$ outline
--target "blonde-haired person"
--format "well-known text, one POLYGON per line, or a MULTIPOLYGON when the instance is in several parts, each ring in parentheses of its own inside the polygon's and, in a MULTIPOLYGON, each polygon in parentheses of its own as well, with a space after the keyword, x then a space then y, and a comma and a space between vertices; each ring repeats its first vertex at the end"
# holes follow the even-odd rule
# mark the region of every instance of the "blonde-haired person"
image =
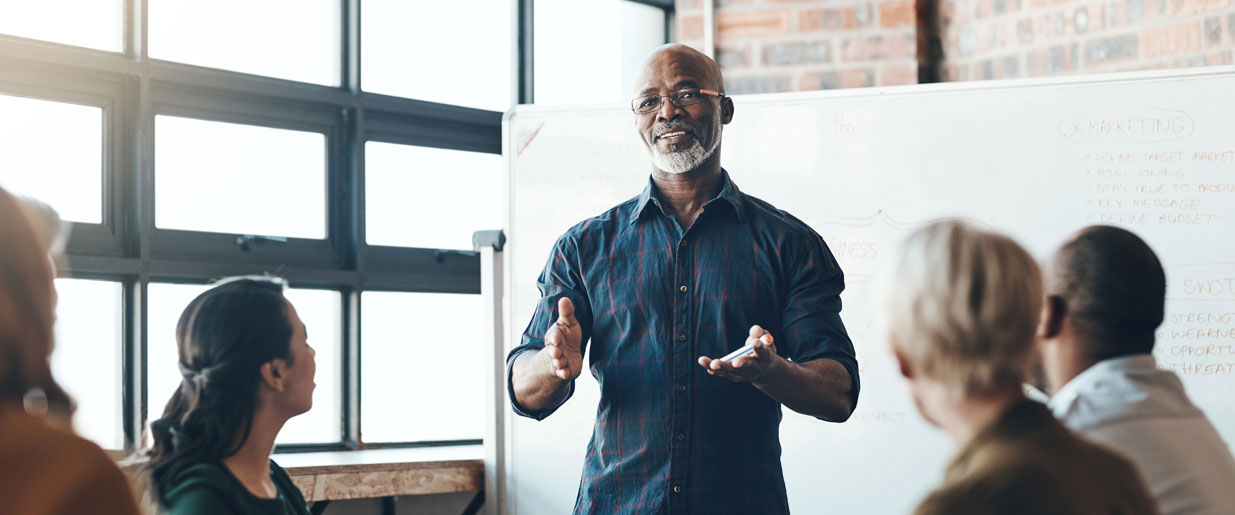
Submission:
POLYGON ((20 199, 0 188, 0 465, 0 504, 3 512, 26 515, 126 515, 138 513, 131 489, 123 474, 100 448, 72 433, 69 423, 74 403, 52 377, 49 360, 53 348, 56 299, 53 268, 48 254, 59 237, 59 220, 49 208, 20 199))
POLYGON ((1139 475, 1127 460, 1075 436, 1057 421, 1045 406, 1025 398, 1022 386, 1032 355, 1043 295, 1042 278, 1034 259, 1010 238, 955 221, 942 221, 918 229, 908 239, 881 296, 892 348, 919 410, 928 421, 949 433, 960 448, 947 470, 943 484, 919 504, 916 515, 1014 514, 1073 514, 1134 515, 1159 513, 1139 475))

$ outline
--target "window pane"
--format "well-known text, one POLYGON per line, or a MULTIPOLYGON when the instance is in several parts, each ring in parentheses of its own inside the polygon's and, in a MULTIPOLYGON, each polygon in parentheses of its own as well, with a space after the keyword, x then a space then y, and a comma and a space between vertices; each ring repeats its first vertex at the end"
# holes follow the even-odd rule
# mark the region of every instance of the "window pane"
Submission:
POLYGON ((632 96, 633 82, 642 60, 655 48, 665 43, 664 30, 664 10, 623 0, 535 0, 534 29, 534 100, 536 104, 594 103, 603 102, 628 102, 632 96), (595 20, 614 20, 616 23, 577 23, 580 18, 595 20))
POLYGON ((486 109, 504 111, 509 107, 512 91, 510 61, 510 0, 464 0, 425 2, 409 2, 405 0, 365 0, 362 5, 363 28, 361 35, 363 86, 366 91, 486 109))
POLYGON ((55 348, 51 358, 52 372, 57 381, 77 402, 74 424, 78 433, 106 449, 118 450, 123 448, 122 410, 121 405, 122 321, 121 284, 116 282, 73 279, 56 279, 58 297, 55 348))
POLYGON ((92 107, 0 95, 0 185, 15 193, 35 197, 53 206, 64 220, 100 224, 102 211, 102 109, 92 107))
POLYGON ((321 239, 326 235, 326 142, 323 134, 164 116, 156 116, 156 226, 164 228, 245 234, 284 236, 321 239))
POLYGON ((499 229, 503 225, 501 187, 502 164, 500 155, 449 150, 374 142, 368 142, 365 147, 366 239, 368 244, 470 250, 472 234, 478 230, 499 229))
POLYGON ((0 33, 116 52, 123 51, 123 0, 0 0, 0 33))
POLYGON ((179 0, 149 0, 149 55, 154 58, 298 81, 330 85, 338 85, 336 43, 339 25, 337 13, 338 0, 221 0, 190 2, 179 0))
POLYGON ((369 443, 479 439, 483 437, 483 387, 485 370, 481 365, 484 342, 481 318, 481 295, 381 292, 364 292, 362 296, 361 392, 362 440, 369 443), (426 333, 416 329, 423 327, 450 327, 449 334, 426 333))
MULTIPOLYGON (((340 407, 341 383, 339 329, 340 296, 336 291, 288 289, 285 295, 295 308, 308 329, 309 343, 316 351, 316 387, 313 397, 313 408, 308 412, 292 419, 280 433, 277 443, 331 443, 340 441, 340 407)), ((147 400, 148 420, 159 419, 169 399, 181 382, 175 337, 175 327, 183 310, 193 298, 208 289, 209 285, 196 285, 153 283, 148 286, 147 400)))

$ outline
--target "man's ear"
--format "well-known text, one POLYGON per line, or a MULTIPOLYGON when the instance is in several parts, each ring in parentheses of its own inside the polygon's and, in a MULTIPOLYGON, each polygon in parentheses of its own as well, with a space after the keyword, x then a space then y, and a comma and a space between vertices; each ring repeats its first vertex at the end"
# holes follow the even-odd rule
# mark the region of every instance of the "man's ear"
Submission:
POLYGON ((1067 305, 1066 301, 1062 296, 1056 295, 1049 295, 1044 304, 1039 326, 1039 337, 1047 340, 1056 338, 1060 333, 1064 320, 1067 315, 1067 305))
POLYGON ((261 368, 262 379, 265 384, 272 389, 278 392, 283 392, 286 387, 286 373, 287 364, 285 360, 281 359, 275 359, 263 364, 261 368))
POLYGON ((908 362, 902 354, 899 348, 893 344, 892 349, 899 370, 903 377, 907 379, 913 379, 914 375, 913 371, 908 362))
POLYGON ((727 96, 721 99, 721 111, 722 109, 721 118, 722 124, 728 124, 732 121, 734 113, 734 105, 730 97, 727 96))

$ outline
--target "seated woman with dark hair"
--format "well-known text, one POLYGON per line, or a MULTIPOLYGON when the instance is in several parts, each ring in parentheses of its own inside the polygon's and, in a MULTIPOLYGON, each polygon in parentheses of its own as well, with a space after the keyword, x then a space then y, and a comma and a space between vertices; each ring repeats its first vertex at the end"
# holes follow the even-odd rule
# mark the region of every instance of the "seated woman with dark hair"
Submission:
POLYGON ((306 329, 296 311, 283 295, 284 283, 278 279, 249 277, 226 280, 198 296, 187 306, 179 320, 176 333, 182 382, 164 409, 163 417, 151 424, 153 443, 145 469, 150 489, 165 514, 217 514, 308 515, 303 496, 280 467, 270 458, 278 432, 289 419, 311 409, 315 369, 314 351, 307 343, 306 329))

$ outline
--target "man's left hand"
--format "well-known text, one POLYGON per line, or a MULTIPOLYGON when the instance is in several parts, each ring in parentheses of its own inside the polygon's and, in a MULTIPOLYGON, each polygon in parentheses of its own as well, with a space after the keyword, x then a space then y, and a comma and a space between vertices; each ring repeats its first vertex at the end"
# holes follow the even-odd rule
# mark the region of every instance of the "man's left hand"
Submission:
POLYGON ((778 354, 771 334, 766 332, 759 325, 753 325, 745 344, 753 346, 753 351, 730 362, 724 361, 703 356, 698 358, 698 363, 707 370, 708 374, 717 375, 731 381, 742 383, 760 384, 766 381, 774 369, 784 361, 778 354))

